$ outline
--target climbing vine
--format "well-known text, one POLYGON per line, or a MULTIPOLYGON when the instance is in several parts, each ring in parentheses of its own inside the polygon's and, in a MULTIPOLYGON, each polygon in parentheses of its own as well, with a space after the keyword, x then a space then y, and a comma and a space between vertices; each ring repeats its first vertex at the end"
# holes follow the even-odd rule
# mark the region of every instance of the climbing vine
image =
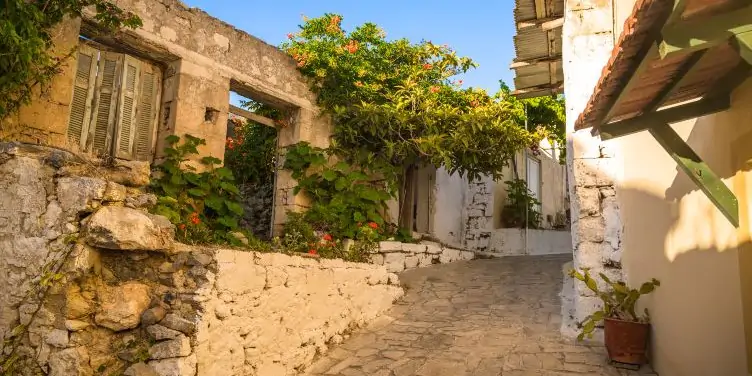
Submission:
POLYGON ((122 27, 136 28, 141 25, 141 20, 132 13, 124 11, 113 3, 105 0, 3 0, 0 9, 0 70, 0 120, 17 111, 21 105, 29 102, 35 89, 45 87, 60 70, 63 63, 72 55, 74 50, 57 56, 53 51, 54 44, 52 32, 54 27, 67 17, 80 17, 84 8, 92 7, 95 12, 94 19, 101 27, 113 30, 122 27))

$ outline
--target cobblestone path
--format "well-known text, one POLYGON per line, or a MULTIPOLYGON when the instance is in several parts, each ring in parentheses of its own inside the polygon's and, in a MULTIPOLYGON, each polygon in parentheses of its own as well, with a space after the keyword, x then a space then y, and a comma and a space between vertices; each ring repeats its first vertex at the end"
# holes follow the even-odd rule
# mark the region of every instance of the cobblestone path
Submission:
POLYGON ((416 269, 402 273, 400 279, 407 289, 406 296, 383 317, 354 333, 340 345, 335 345, 309 369, 309 375, 324 376, 459 376, 586 375, 641 375, 646 373, 614 369, 606 364, 605 351, 602 347, 578 345, 562 340, 559 334, 562 266, 572 258, 565 256, 527 256, 453 263, 416 269))

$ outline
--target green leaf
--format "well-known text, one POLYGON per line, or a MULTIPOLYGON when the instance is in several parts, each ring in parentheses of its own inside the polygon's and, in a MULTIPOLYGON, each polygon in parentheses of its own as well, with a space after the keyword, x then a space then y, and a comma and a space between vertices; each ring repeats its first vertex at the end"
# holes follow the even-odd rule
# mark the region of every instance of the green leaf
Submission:
POLYGON ((238 195, 240 194, 240 190, 239 189, 236 185, 230 183, 224 182, 220 182, 220 187, 224 190, 231 193, 238 195))
POLYGON ((224 216, 217 219, 217 222, 226 227, 229 229, 235 229, 239 226, 238 225, 237 219, 230 217, 228 217, 224 216))
POLYGON ((335 171, 327 169, 322 173, 322 177, 326 180, 331 182, 337 179, 337 174, 335 171))
POLYGON ((239 216, 243 214, 244 210, 242 206, 242 205, 239 204, 234 202, 229 201, 225 201, 225 204, 230 211, 239 216))
POLYGON ((365 222, 367 219, 361 212, 357 211, 355 212, 353 212, 353 220, 356 222, 365 222))
POLYGON ((206 195, 206 193, 204 190, 197 188, 192 188, 187 191, 188 193, 189 194, 194 197, 202 197, 206 195))
POLYGON ((211 195, 207 197, 206 198, 204 202, 206 206, 218 212, 220 212, 223 208, 224 203, 225 201, 219 196, 215 195, 211 195))
POLYGON ((337 191, 341 191, 347 188, 349 184, 347 180, 343 177, 339 177, 338 179, 337 177, 335 184, 335 188, 337 191))

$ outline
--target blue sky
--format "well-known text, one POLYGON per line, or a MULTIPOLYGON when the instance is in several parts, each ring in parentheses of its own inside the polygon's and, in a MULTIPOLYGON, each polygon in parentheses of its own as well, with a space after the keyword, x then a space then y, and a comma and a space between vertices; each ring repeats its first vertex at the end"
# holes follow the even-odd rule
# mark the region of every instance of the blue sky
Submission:
POLYGON ((508 67, 514 57, 513 36, 515 32, 512 12, 514 1, 508 0, 454 1, 442 0, 307 0, 268 1, 250 0, 183 0, 187 5, 201 8, 210 14, 273 45, 277 45, 285 39, 287 33, 297 31, 303 15, 314 18, 328 12, 341 14, 343 18, 343 28, 350 31, 354 26, 367 22, 374 22, 385 30, 389 39, 405 37, 415 42, 425 39, 437 44, 448 44, 462 56, 472 57, 480 66, 464 76, 465 85, 483 88, 494 94, 498 89, 498 80, 502 79, 512 87, 513 74, 508 67))

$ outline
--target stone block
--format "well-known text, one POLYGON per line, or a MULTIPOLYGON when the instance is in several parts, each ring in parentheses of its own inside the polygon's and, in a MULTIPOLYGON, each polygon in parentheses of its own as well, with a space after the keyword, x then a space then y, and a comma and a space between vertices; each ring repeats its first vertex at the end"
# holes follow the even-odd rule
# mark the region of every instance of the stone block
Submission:
POLYGON ((445 248, 440 255, 439 258, 440 263, 445 264, 443 263, 448 263, 459 260, 462 258, 461 251, 454 249, 449 248, 445 248))
POLYGON ((442 252, 443 248, 440 244, 436 243, 431 243, 425 242, 426 248, 426 253, 431 254, 439 254, 442 252))
POLYGON ((93 210, 99 206, 100 202, 103 198, 107 184, 104 180, 95 178, 83 177, 60 177, 57 183, 57 198, 64 213, 69 216, 74 216, 81 212, 88 212, 93 210))
POLYGON ((189 335, 194 333, 196 329, 196 324, 189 320, 183 318, 175 314, 170 313, 166 315, 164 319, 160 323, 161 325, 171 329, 176 330, 182 333, 189 335))
POLYGON ((590 187, 577 187, 575 191, 574 203, 579 214, 579 218, 598 215, 600 212, 600 192, 598 188, 590 187))
POLYGON ((141 194, 136 196, 129 196, 125 198, 125 206, 132 208, 144 208, 149 209, 156 205, 157 201, 157 197, 153 194, 141 194))
POLYGON ((429 266, 433 264, 433 261, 434 255, 430 254, 425 254, 421 255, 418 255, 419 261, 419 267, 424 267, 429 266))
POLYGON ((99 325, 115 331, 120 331, 134 328, 139 325, 141 315, 148 307, 150 303, 149 290, 148 286, 137 282, 127 282, 116 287, 107 286, 103 286, 99 289, 98 294, 100 304, 95 317, 95 322, 99 325))
POLYGON ((574 243, 576 246, 580 242, 592 242, 599 243, 604 241, 604 218, 600 216, 594 217, 587 217, 579 219, 572 227, 573 236, 576 241, 574 243))
POLYGON ((460 259, 463 260, 473 260, 475 257, 475 253, 470 251, 461 251, 460 259))
POLYGON ((152 366, 159 376, 194 376, 196 373, 197 360, 195 355, 191 355, 186 357, 155 360, 149 361, 147 365, 152 366))
POLYGON ((76 320, 66 320, 65 322, 65 326, 68 331, 77 332, 75 331, 80 331, 90 326, 88 322, 76 320))
POLYGON ((121 202, 125 200, 127 195, 127 190, 125 186, 109 181, 108 181, 104 192, 102 200, 109 202, 121 202))
POLYGON ((412 244, 406 243, 402 245, 403 252, 413 254, 419 254, 426 253, 427 246, 423 244, 412 244))
POLYGON ((69 341, 68 334, 68 330, 53 329, 46 334, 45 339, 45 343, 46 343, 54 347, 62 348, 67 347, 69 341))
POLYGON ((182 334, 175 338, 156 343, 149 350, 149 354, 151 359, 155 360, 180 357, 184 357, 191 354, 191 347, 189 338, 182 334))
POLYGON ((405 268, 405 254, 398 252, 389 253, 385 254, 384 266, 386 266, 387 271, 390 272, 395 273, 403 271, 405 268))
POLYGON ((168 328, 159 324, 155 324, 147 327, 146 329, 148 334, 155 340, 159 341, 169 339, 173 339, 177 338, 183 334, 176 330, 168 328))
POLYGON ((73 348, 68 348, 51 354, 49 360, 49 376, 82 376, 91 375, 92 371, 89 366, 89 354, 85 347, 77 347, 73 348))
POLYGON ((145 326, 156 324, 164 318, 166 314, 166 309, 161 306, 156 306, 146 310, 141 316, 141 324, 145 326))
POLYGON ((573 161, 573 172, 575 181, 577 186, 586 187, 597 187, 610 186, 614 184, 614 180, 617 172, 617 164, 615 158, 600 158, 596 159, 578 159, 573 161))
POLYGON ((111 206, 102 208, 92 215, 84 226, 83 231, 87 243, 92 246, 100 248, 120 250, 168 250, 172 245, 176 227, 164 217, 143 212, 135 209, 111 206))
POLYGON ((412 256, 407 256, 405 259, 405 269, 411 269, 419 266, 419 255, 414 255, 412 256))
POLYGON ((128 367, 123 373, 124 376, 159 376, 159 375, 154 368, 144 363, 136 363, 128 367))
POLYGON ((394 241, 383 241, 379 243, 379 248, 382 253, 393 252, 400 252, 402 251, 403 243, 394 241))
POLYGON ((371 255, 371 263, 375 265, 384 265, 385 258, 384 255, 380 254, 375 254, 371 255))

